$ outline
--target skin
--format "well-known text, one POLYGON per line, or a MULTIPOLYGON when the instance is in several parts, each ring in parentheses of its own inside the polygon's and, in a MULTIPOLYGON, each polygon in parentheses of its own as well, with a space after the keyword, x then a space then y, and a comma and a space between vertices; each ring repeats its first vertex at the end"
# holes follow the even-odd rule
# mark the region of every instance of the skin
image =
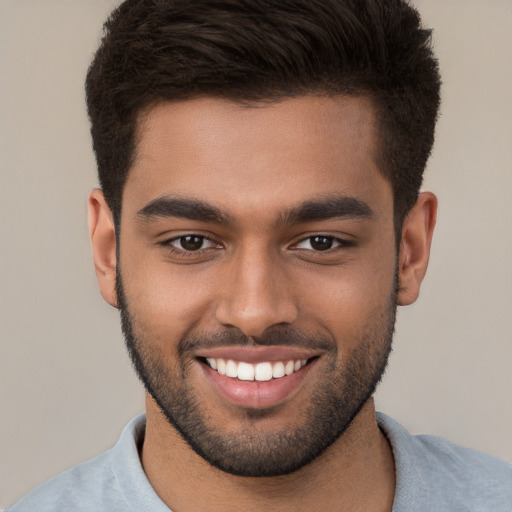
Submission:
MULTIPOLYGON (((124 188, 119 246, 120 262, 116 258, 116 240, 112 215, 99 189, 92 192, 89 203, 91 238, 100 290, 106 301, 117 308, 116 267, 120 265, 125 293, 133 318, 134 326, 168 370, 202 397, 201 408, 212 429, 235 436, 248 430, 262 437, 289 430, 304 421, 305 411, 313 406, 314 391, 326 383, 328 365, 334 362, 340 369, 361 344, 367 325, 381 327, 376 318, 384 315, 395 290, 395 275, 398 271, 397 304, 407 305, 416 300, 427 267, 437 205, 434 194, 422 193, 404 223, 398 256, 394 237, 392 188, 378 169, 376 122, 369 99, 341 96, 333 98, 301 97, 249 108, 222 99, 204 98, 158 105, 141 117, 137 156, 124 188), (184 370, 176 350, 180 339, 188 333, 215 333, 234 328, 250 337, 258 337, 274 327, 284 325, 325 336, 333 345, 330 358, 321 353, 298 387, 268 412, 250 420, 246 409, 228 402, 207 382, 199 362, 191 357, 184 370), (372 214, 283 223, 284 212, 296 209, 306 201, 319 201, 334 195, 357 199, 369 207, 372 214), (140 216, 145 207, 163 196, 202 200, 230 217, 227 223, 193 220, 170 216, 140 216), (192 234, 204 236, 210 240, 200 252, 184 251, 177 237, 192 234), (351 242, 347 245, 336 242, 327 252, 313 249, 310 237, 321 235, 351 242)), ((163 501, 175 512, 231 510, 334 510, 337 503, 344 510, 391 510, 394 492, 394 462, 389 444, 377 427, 373 399, 367 400, 345 433, 311 463, 288 475, 262 478, 239 477, 216 469, 195 453, 170 424, 149 394, 146 401, 147 429, 141 458, 148 478, 163 501)))

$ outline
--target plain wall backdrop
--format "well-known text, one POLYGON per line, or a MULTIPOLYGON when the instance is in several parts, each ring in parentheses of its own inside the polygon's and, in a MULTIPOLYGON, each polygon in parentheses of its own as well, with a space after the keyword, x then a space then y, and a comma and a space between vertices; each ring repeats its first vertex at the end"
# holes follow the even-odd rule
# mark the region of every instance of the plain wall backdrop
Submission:
MULTIPOLYGON (((84 104, 83 81, 106 15, 117 2, 112 0, 0 0, 0 507, 9 505, 39 482, 112 446, 128 419, 143 410, 143 392, 129 365, 116 311, 105 304, 97 292, 87 231, 86 204, 88 193, 97 184, 84 104)), ((394 349, 387 375, 376 396, 377 406, 416 433, 432 433, 512 461, 512 143, 512 0, 415 0, 426 25, 434 28, 434 38, 443 78, 443 103, 434 151, 427 170, 425 188, 434 191, 441 202, 430 267, 417 304, 399 310, 394 349)))

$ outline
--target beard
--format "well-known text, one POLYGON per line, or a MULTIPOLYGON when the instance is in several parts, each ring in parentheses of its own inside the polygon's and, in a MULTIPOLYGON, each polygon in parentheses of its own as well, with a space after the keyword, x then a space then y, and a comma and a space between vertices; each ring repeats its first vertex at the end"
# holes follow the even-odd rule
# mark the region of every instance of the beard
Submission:
POLYGON ((150 330, 128 306, 119 271, 116 288, 123 332, 129 354, 136 372, 147 391, 157 404, 169 423, 198 455, 211 465, 230 474, 248 477, 266 477, 283 475, 295 472, 310 463, 341 437, 365 404, 372 396, 385 371, 390 353, 396 314, 396 281, 388 301, 365 325, 355 345, 354 349, 346 359, 339 360, 336 340, 300 332, 289 326, 270 327, 260 338, 248 337, 236 328, 226 328, 225 332, 186 334, 179 342, 176 351, 178 367, 170 368, 162 351, 150 341, 150 330), (225 431, 212 425, 207 414, 205 400, 193 389, 187 376, 193 358, 190 354, 195 349, 238 345, 278 345, 325 350, 326 371, 311 398, 304 406, 305 418, 285 430, 270 433, 258 431, 257 423, 266 418, 271 418, 278 406, 265 409, 241 409, 247 427, 235 432, 225 431))

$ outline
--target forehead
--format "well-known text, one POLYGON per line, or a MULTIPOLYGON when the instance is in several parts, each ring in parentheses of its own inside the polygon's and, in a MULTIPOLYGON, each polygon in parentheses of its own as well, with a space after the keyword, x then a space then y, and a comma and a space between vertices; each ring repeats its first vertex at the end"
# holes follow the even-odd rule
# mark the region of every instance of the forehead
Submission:
POLYGON ((351 195, 370 203, 379 201, 379 194, 391 195, 389 183, 384 179, 377 166, 376 125, 373 107, 368 98, 347 96, 325 97, 304 96, 271 103, 260 103, 249 106, 218 98, 206 98, 159 104, 144 115, 139 124, 136 159, 128 177, 123 198, 123 207, 141 208, 149 201, 165 195, 192 197, 229 209, 234 214, 264 209, 269 215, 310 198, 336 194, 351 195))

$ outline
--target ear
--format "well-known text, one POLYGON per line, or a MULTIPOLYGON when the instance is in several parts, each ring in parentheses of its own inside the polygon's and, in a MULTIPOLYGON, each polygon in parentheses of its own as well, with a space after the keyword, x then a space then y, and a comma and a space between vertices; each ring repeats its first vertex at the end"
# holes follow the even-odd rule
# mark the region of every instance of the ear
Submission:
POLYGON ((433 233, 436 221, 437 211, 437 197, 430 192, 424 192, 419 195, 418 200, 406 217, 403 225, 399 256, 399 286, 397 299, 399 305, 410 305, 418 298, 421 283, 425 275, 428 264, 433 233))
POLYGON ((116 281, 116 241, 115 226, 112 213, 104 198, 102 191, 98 189, 94 189, 90 194, 88 203, 89 217, 89 232, 92 245, 95 270, 101 294, 105 301, 111 305, 117 308, 116 281))

